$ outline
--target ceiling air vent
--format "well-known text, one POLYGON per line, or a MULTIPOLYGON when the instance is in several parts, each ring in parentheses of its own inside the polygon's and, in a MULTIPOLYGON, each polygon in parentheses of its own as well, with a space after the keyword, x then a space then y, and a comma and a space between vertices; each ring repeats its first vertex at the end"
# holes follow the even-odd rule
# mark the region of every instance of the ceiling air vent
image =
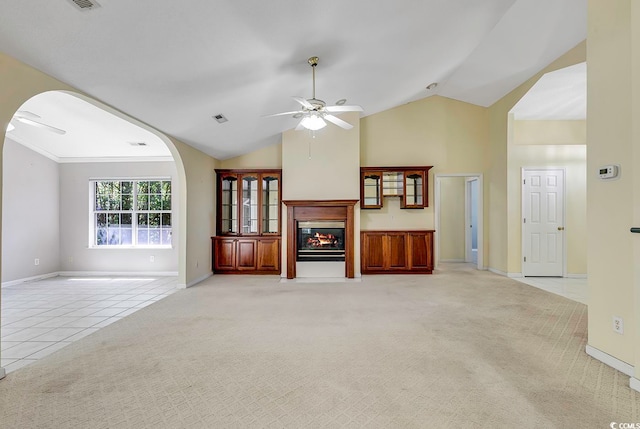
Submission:
POLYGON ((213 118, 219 123, 223 123, 228 121, 228 119, 222 114, 218 114, 213 116, 213 118))
POLYGON ((127 142, 132 146, 147 146, 147 143, 145 142, 127 142))
POLYGON ((95 9, 99 7, 101 5, 94 0, 71 0, 72 3, 76 5, 79 9, 85 11, 95 9))

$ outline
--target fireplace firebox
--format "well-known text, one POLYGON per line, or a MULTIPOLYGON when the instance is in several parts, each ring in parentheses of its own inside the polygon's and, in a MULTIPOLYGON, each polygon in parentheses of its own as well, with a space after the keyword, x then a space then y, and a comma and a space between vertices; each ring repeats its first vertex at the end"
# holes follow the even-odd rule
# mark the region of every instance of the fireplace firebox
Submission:
POLYGON ((297 221, 297 244, 296 261, 345 261, 345 221, 297 221))

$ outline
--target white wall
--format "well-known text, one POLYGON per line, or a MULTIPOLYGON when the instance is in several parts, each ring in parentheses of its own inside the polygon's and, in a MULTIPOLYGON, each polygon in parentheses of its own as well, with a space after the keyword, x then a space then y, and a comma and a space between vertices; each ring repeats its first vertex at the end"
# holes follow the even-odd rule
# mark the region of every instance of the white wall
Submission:
POLYGON ((47 274, 58 270, 59 262, 59 190, 58 186, 59 168, 57 163, 7 138, 5 141, 3 157, 3 182, 2 197, 3 201, 2 224, 2 281, 5 282, 47 274), (34 264, 36 258, 39 258, 39 266, 34 264))
POLYGON ((119 272, 176 272, 178 268, 178 252, 177 247, 179 230, 175 227, 179 221, 176 206, 179 199, 179 188, 176 184, 177 176, 175 162, 125 162, 123 163, 72 163, 60 165, 60 271, 96 271, 119 272), (172 188, 173 224, 172 249, 123 249, 89 248, 89 216, 90 179, 134 178, 171 177, 173 184, 172 188), (150 256, 154 256, 154 262, 150 262, 150 256))

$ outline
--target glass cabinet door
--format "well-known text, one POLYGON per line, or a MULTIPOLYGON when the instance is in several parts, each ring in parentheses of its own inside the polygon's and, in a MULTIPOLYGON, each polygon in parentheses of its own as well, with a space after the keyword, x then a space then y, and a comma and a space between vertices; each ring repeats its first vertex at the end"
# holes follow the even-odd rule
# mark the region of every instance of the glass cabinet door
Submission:
POLYGON ((361 208, 382 208, 382 172, 363 172, 362 183, 362 200, 361 208))
POLYGON ((221 179, 221 234, 238 234, 238 180, 236 176, 230 175, 231 176, 226 176, 221 179))
POLYGON ((258 174, 253 175, 241 175, 242 189, 242 216, 241 221, 242 225, 241 232, 243 234, 258 234, 258 174))
POLYGON ((404 173, 404 207, 411 208, 422 208, 425 206, 424 197, 424 173, 421 171, 408 171, 404 173))
POLYGON ((280 218, 279 220, 280 208, 280 178, 279 174, 262 174, 262 234, 279 234, 280 218))

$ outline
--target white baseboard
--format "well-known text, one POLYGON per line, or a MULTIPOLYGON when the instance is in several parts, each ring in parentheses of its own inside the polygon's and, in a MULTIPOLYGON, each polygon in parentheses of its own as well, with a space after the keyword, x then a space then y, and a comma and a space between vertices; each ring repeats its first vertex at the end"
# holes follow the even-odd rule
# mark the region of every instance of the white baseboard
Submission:
POLYGON ((0 368, 0 379, 3 379, 6 375, 5 369, 1 367, 0 368))
POLYGON ((587 279, 587 274, 568 274, 567 273, 566 278, 579 279, 587 279))
POLYGON ((63 277, 84 276, 151 276, 162 277, 173 276, 179 276, 177 271, 107 271, 61 271, 56 274, 63 277))
POLYGON ((12 286, 27 282, 35 281, 44 279, 58 276, 60 274, 57 272, 52 272, 54 273, 49 273, 41 275, 25 278, 13 280, 12 281, 2 282, 1 286, 4 287, 8 286, 12 286))
POLYGON ((463 259, 440 259, 440 261, 438 262, 445 263, 458 263, 467 262, 463 259))
POLYGON ((496 269, 494 268, 488 267, 488 271, 498 275, 505 276, 507 276, 507 273, 496 269))
POLYGON ((634 377, 630 377, 630 381, 629 385, 631 389, 636 391, 640 392, 640 380, 634 377))
POLYGON ((185 289, 193 286, 205 280, 213 275, 213 272, 210 272, 194 280, 193 280, 187 284, 178 284, 177 287, 179 289, 185 289))
MULTIPOLYGON (((631 365, 593 347, 587 344, 585 350, 588 355, 601 362, 633 378, 634 372, 634 367, 631 365)), ((640 381, 638 381, 639 387, 640 385, 640 381)))
POLYGON ((118 272, 96 271, 60 271, 41 275, 4 282, 0 285, 3 287, 14 286, 23 283, 41 280, 54 277, 61 276, 65 277, 84 276, 88 277, 95 276, 146 276, 165 277, 178 276, 178 272, 171 271, 153 272, 118 272))
POLYGON ((507 277, 512 278, 522 278, 525 277, 521 274, 523 273, 509 273, 508 272, 507 277))

